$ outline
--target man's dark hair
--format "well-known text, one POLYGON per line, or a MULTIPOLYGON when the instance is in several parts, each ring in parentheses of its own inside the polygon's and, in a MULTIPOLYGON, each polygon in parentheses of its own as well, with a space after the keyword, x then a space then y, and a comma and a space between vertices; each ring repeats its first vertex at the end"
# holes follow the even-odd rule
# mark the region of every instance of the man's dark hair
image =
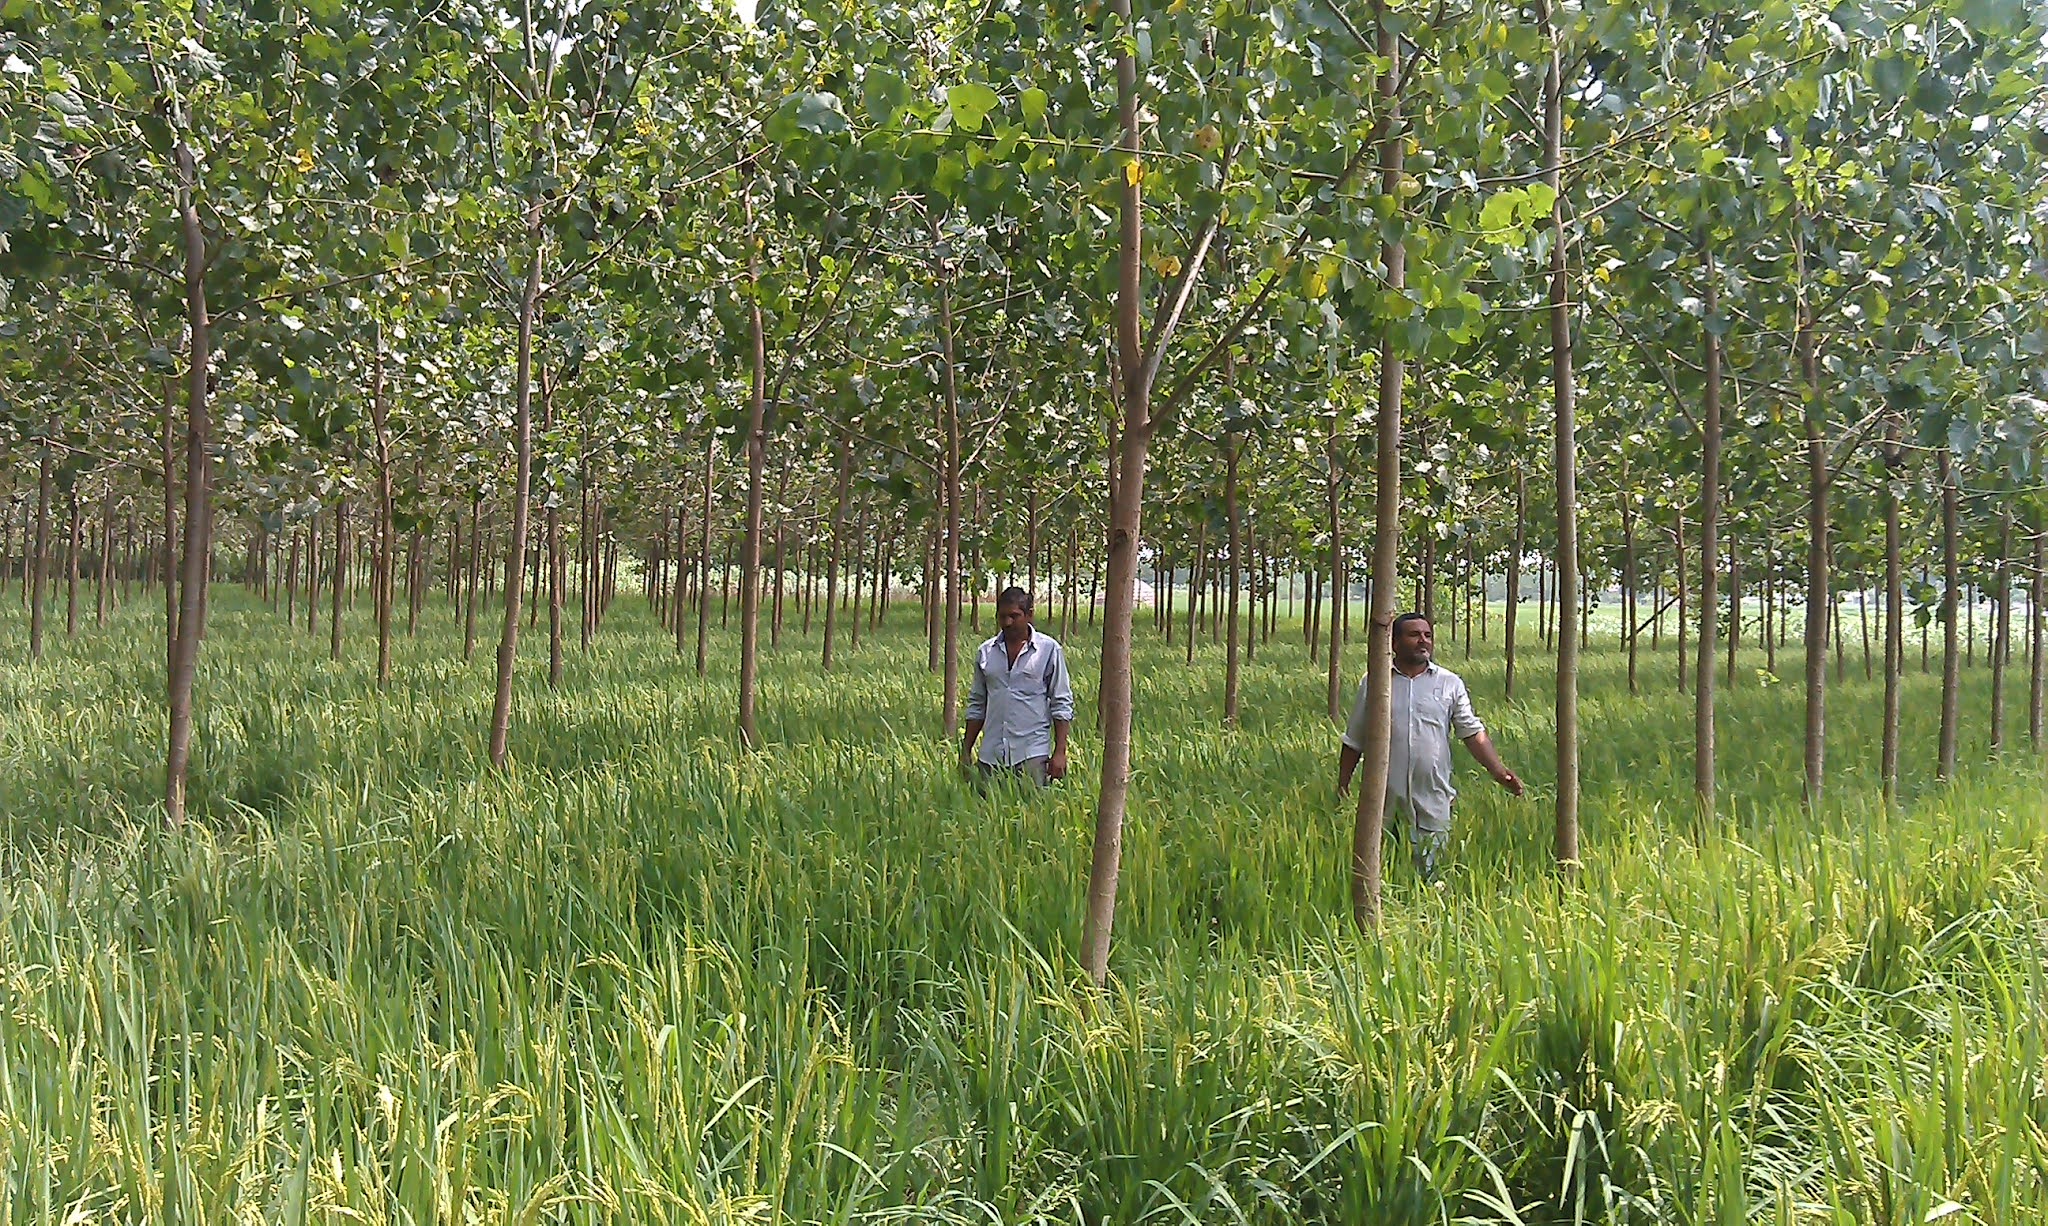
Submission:
POLYGON ((1429 621, 1425 614, 1411 611, 1397 616, 1393 624, 1392 632, 1397 639, 1405 624, 1414 621, 1429 621))
POLYGON ((1033 597, 1029 590, 1016 586, 1012 586, 1001 591, 997 596, 996 607, 998 611, 1008 608, 1013 608, 1028 614, 1033 610, 1033 597))

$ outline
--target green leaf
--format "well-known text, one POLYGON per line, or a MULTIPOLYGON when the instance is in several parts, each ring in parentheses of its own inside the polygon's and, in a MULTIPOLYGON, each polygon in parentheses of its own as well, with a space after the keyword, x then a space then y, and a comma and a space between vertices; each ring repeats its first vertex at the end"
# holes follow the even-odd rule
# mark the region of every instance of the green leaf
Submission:
POLYGON ((972 81, 947 88, 947 100, 957 128, 962 131, 972 133, 980 130, 988 114, 1000 104, 1000 97, 989 86, 972 81))
POLYGON ((910 100, 910 89, 901 77, 885 69, 870 67, 863 79, 863 104, 872 123, 880 128, 889 125, 910 100))
POLYGON ((1028 125, 1036 126, 1041 122, 1047 110, 1048 96, 1045 90, 1034 86, 1026 89, 1019 95, 1019 106, 1028 125))
POLYGON ((830 135, 845 132, 850 125, 838 97, 830 92, 818 91, 804 95, 797 110, 796 121, 798 127, 808 132, 830 135))

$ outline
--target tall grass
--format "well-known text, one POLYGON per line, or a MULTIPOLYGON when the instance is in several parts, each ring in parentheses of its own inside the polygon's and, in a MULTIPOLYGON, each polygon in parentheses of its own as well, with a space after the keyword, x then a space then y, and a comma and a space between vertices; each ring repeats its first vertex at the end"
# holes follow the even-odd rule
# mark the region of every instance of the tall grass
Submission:
MULTIPOLYGON (((1725 698, 1724 820, 1702 824, 1690 804, 1689 703, 1670 692, 1668 652, 1631 699, 1611 643, 1586 666, 1586 871, 1566 890, 1548 872, 1548 677, 1527 668, 1521 701, 1505 703, 1493 649, 1466 667, 1483 715, 1536 798, 1511 802, 1468 768, 1448 888, 1419 888, 1395 865, 1386 931, 1370 942, 1347 929, 1348 820, 1331 796, 1335 733, 1320 717, 1322 673, 1283 635, 1247 671, 1244 729, 1220 729, 1221 653, 1141 646, 1137 770, 1111 992, 1090 991, 1075 966, 1094 782, 1084 701, 1075 778, 1044 796, 979 796, 953 775, 913 613, 820 674, 813 641, 789 633, 763 673, 763 753, 735 751, 731 642, 703 682, 630 601, 552 694, 535 654, 521 677, 509 775, 481 770, 490 660, 464 662, 444 609, 400 647, 393 688, 378 694, 361 616, 346 661, 223 588, 204 657, 192 825, 159 825, 160 644, 145 600, 36 665, 0 668, 0 1219, 18 1222, 1324 1222, 2033 1223, 2048 1217, 2048 841, 2042 765, 2023 747, 1986 761, 1986 674, 1968 677, 1970 772, 1951 786, 1932 783, 1933 682, 1910 678, 1908 805, 1887 815, 1875 799, 1876 691, 1857 679, 1837 693, 1827 808, 1801 813, 1798 693, 1748 680, 1725 698)), ((23 626, 8 602, 0 658, 22 659, 23 626)), ((1084 634, 1072 653, 1085 690, 1095 652, 1084 634)))

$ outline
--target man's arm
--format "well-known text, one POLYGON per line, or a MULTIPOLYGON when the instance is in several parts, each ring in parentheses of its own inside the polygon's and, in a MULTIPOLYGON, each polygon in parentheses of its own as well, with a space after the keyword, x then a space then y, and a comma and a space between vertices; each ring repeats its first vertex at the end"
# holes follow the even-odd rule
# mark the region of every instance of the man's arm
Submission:
POLYGON ((965 728, 960 749, 960 757, 963 768, 971 769, 974 762, 974 746, 985 726, 987 683, 981 666, 980 651, 976 648, 971 673, 969 698, 964 712, 965 728))
POLYGON ((1498 784, 1517 797, 1523 795, 1523 785, 1517 776, 1505 767, 1484 728, 1472 708, 1468 690, 1460 680, 1451 696, 1451 719, 1453 731, 1481 765, 1498 784))
POLYGON ((1520 797, 1524 791, 1523 784, 1516 775, 1505 766, 1486 732, 1482 730, 1463 739, 1463 743, 1472 755, 1497 783, 1514 795, 1520 797))
POLYGON ((1068 771, 1068 743, 1074 711, 1074 701, 1070 677, 1063 646, 1055 654, 1048 679, 1049 714, 1052 722, 1054 745, 1047 766, 1048 779, 1063 779, 1068 771))
POLYGON ((1341 799, 1347 794, 1354 773, 1361 758, 1367 727, 1366 694, 1366 680, 1362 679, 1342 738, 1337 783, 1337 794, 1341 799))

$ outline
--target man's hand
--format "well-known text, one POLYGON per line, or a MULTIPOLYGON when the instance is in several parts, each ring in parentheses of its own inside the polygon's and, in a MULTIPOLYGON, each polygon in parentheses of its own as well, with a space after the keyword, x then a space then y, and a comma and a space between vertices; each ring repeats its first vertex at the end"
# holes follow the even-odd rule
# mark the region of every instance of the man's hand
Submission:
POLYGON ((1519 797, 1524 796, 1524 786, 1515 773, 1503 767, 1499 772, 1495 773, 1493 777, 1498 784, 1514 796, 1519 797))
POLYGON ((1056 781, 1064 779, 1068 773, 1069 767, 1067 751, 1063 748, 1055 750, 1048 759, 1046 771, 1048 780, 1056 781))

